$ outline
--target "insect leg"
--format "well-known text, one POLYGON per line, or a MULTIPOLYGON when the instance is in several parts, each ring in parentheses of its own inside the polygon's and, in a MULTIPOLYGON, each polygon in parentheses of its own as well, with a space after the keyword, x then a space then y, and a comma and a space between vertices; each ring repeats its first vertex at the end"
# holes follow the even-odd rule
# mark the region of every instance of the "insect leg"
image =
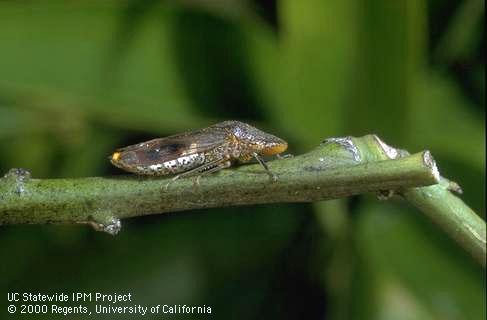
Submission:
POLYGON ((264 168, 270 177, 272 181, 277 181, 277 176, 269 170, 268 166, 267 165, 263 159, 263 158, 258 155, 257 153, 253 153, 253 155, 256 159, 264 168))
POLYGON ((211 170, 213 166, 217 166, 223 162, 227 160, 227 158, 219 158, 217 159, 212 161, 194 168, 188 171, 182 173, 175 176, 166 184, 165 189, 166 190, 167 190, 169 185, 173 182, 181 178, 188 177, 196 175, 200 175, 206 171, 211 170))
POLYGON ((227 161, 227 158, 219 158, 217 159, 197 167, 190 170, 177 175, 171 179, 174 181, 180 178, 188 177, 193 176, 199 174, 205 173, 208 171, 212 171, 210 172, 218 171, 216 170, 213 171, 213 166, 216 166, 216 168, 219 168, 219 166, 227 161))
POLYGON ((231 161, 227 161, 229 160, 219 163, 214 167, 210 169, 206 170, 203 173, 202 171, 200 176, 203 175, 211 174, 212 173, 220 170, 223 169, 227 168, 231 166, 231 161))
POLYGON ((199 180, 201 176, 206 175, 219 171, 219 170, 227 168, 231 166, 231 161, 226 161, 216 165, 216 166, 210 169, 204 171, 199 174, 196 178, 196 185, 199 186, 199 180))

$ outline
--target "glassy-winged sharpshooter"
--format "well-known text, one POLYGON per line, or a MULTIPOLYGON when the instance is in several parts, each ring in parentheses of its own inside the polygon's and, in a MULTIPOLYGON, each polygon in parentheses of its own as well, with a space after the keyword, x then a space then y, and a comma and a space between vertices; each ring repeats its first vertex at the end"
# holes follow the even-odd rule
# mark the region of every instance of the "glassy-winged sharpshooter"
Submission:
POLYGON ((237 121, 225 121, 206 128, 166 137, 160 138, 118 149, 111 155, 110 160, 113 165, 129 172, 141 175, 154 175, 158 176, 174 174, 173 181, 179 178, 207 174, 226 168, 237 162, 246 162, 254 158, 261 164, 273 180, 277 179, 270 171, 261 156, 277 155, 287 150, 287 142, 273 135, 267 133, 247 124, 237 121))

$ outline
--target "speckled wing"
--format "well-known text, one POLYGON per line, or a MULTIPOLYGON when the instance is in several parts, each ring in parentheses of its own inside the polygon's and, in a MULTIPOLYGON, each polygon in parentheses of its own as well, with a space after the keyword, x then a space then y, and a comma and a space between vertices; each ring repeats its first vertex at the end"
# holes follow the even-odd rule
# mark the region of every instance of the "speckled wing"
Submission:
POLYGON ((173 160, 179 157, 199 153, 203 153, 227 143, 228 134, 225 130, 213 127, 197 131, 180 134, 162 138, 155 139, 134 145, 129 146, 116 150, 116 153, 120 153, 118 164, 126 168, 134 166, 145 167, 156 164, 173 160))

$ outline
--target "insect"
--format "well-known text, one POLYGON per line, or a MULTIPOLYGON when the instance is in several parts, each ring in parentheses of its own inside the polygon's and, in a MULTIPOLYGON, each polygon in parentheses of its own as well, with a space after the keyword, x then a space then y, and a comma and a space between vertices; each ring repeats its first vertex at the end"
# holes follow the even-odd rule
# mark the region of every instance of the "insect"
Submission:
POLYGON ((276 181, 276 176, 270 171, 262 156, 278 155, 287 149, 287 142, 275 136, 262 131, 245 123, 237 121, 225 121, 206 128, 148 141, 118 149, 111 155, 110 160, 113 165, 124 170, 140 175, 149 175, 158 176, 174 174, 172 181, 185 177, 194 176, 200 177, 201 175, 215 172, 228 167, 237 162, 246 162, 254 158, 260 163, 272 179, 276 181))

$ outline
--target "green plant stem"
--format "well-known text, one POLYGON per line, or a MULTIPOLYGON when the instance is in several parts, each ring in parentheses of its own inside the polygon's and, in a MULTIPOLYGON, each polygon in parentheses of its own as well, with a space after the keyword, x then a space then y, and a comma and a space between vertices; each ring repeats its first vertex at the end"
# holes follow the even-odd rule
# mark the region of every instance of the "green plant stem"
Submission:
MULTIPOLYGON (((440 177, 440 182, 434 185, 414 188, 409 188, 398 191, 404 198, 415 206, 427 216, 457 242, 468 252, 485 268, 486 264, 486 226, 485 221, 481 218, 468 206, 452 192, 461 193, 461 188, 456 183, 442 177, 440 177)), ((386 145, 376 136, 376 142, 383 147, 378 150, 371 139, 364 140, 363 149, 368 151, 363 154, 374 156, 373 160, 382 159, 394 159, 408 156, 408 152, 404 150, 396 149, 386 145), (376 152, 381 149, 383 152, 376 152)))
POLYGON ((258 164, 241 166, 236 169, 229 169, 210 175, 201 177, 199 186, 195 184, 193 179, 181 179, 172 183, 164 190, 170 178, 153 178, 133 176, 101 177, 70 179, 30 179, 17 172, 8 173, 0 182, 0 224, 29 223, 67 223, 93 221, 102 224, 108 223, 112 220, 151 214, 191 209, 280 202, 309 202, 336 198, 376 191, 429 185, 437 183, 437 178, 429 165, 424 163, 424 152, 396 160, 375 161, 362 163, 354 159, 357 154, 336 143, 327 143, 304 155, 269 162, 269 167, 278 177, 278 182, 272 182, 264 170, 258 164))
POLYGON ((198 186, 193 179, 180 179, 165 187, 171 178, 162 177, 158 178, 131 176, 79 178, 75 179, 30 179, 30 173, 14 168, 0 180, 0 225, 33 223, 37 224, 52 223, 89 223, 98 229, 114 234, 120 230, 120 219, 145 215, 193 209, 282 202, 308 202, 339 198, 369 192, 386 195, 396 191, 419 208, 480 261, 485 267, 485 222, 449 191, 453 184, 444 185, 445 178, 441 180, 435 163, 428 150, 410 156, 407 152, 386 145, 376 135, 369 135, 359 138, 331 138, 313 150, 300 156, 272 161, 268 163, 270 170, 278 176, 277 182, 272 182, 259 164, 246 165, 221 171, 201 178, 198 186))
POLYGON ((450 192, 452 183, 446 179, 441 179, 440 183, 435 185, 424 187, 408 189, 403 194, 406 199, 418 208, 440 226, 482 265, 486 267, 486 225, 484 221, 460 199, 450 192))

